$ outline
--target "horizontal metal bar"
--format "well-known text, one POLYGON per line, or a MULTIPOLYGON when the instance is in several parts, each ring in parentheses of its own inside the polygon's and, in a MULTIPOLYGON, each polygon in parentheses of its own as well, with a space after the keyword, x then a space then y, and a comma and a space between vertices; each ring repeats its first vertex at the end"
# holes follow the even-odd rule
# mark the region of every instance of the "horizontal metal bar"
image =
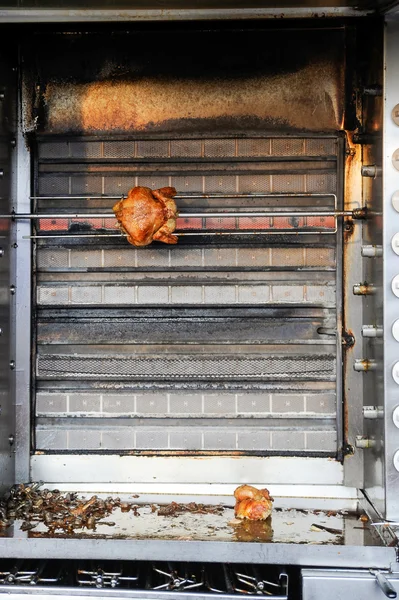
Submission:
MULTIPOLYGON (((325 566, 330 568, 362 568, 366 565, 387 569, 396 564, 396 548, 392 547, 336 545, 332 544, 321 545, 286 543, 200 541, 145 539, 63 539, 61 544, 58 538, 26 538, 22 544, 20 538, 0 538, 0 556, 7 558, 42 558, 65 559, 115 560, 164 561, 166 557, 176 561, 216 563, 242 563, 245 556, 245 563, 266 564, 295 565, 317 567, 325 566)), ((125 600, 132 598, 148 600, 176 599, 177 593, 165 591, 161 593, 149 590, 119 589, 112 596, 109 590, 101 589, 101 598, 121 598, 125 600)), ((24 590, 38 600, 46 598, 46 591, 49 596, 54 594, 54 587, 29 586, 22 589, 17 586, 0 586, 0 593, 9 598, 11 591, 20 591, 19 600, 23 597, 24 590)), ((211 595, 195 593, 196 600, 207 600, 211 595)), ((78 588, 81 600, 89 600, 90 596, 85 592, 78 588)), ((73 588, 60 588, 56 589, 58 597, 61 590, 65 589, 70 598, 73 588)), ((187 600, 193 596, 178 592, 180 600, 187 600)), ((223 594, 217 596, 224 599, 223 594)))
MULTIPOLYGON (((177 215, 181 218, 212 218, 241 217, 335 217, 339 217, 344 216, 352 217, 357 214, 353 211, 270 211, 249 212, 241 212, 237 211, 229 212, 212 212, 180 213, 177 215)), ((114 213, 72 213, 40 214, 31 214, 27 213, 0 215, 0 218, 16 220, 27 219, 63 219, 71 218, 89 219, 106 218, 115 217, 114 213)))
MULTIPOLYGON (((336 199, 336 194, 330 193, 308 193, 302 192, 298 193, 288 192, 286 193, 251 193, 233 194, 222 193, 200 194, 178 194, 174 196, 174 199, 214 199, 247 198, 278 198, 299 197, 303 198, 310 197, 332 197, 336 199)), ((96 199, 103 199, 118 200, 126 198, 126 196, 122 194, 117 196, 103 195, 84 195, 74 196, 70 195, 66 196, 30 196, 30 200, 73 200, 96 199)))
POLYGON ((258 231, 232 231, 228 232, 222 231, 186 232, 178 233, 180 232, 174 232, 174 235, 181 236, 189 236, 210 235, 214 236, 225 235, 229 236, 240 235, 271 235, 292 234, 296 235, 303 234, 335 234, 337 230, 335 229, 327 230, 299 230, 277 229, 272 230, 258 231))
POLYGON ((324 17, 352 17, 369 16, 376 9, 359 7, 344 6, 318 5, 311 4, 307 6, 270 6, 265 6, 258 8, 234 6, 225 8, 216 5, 209 8, 202 8, 184 5, 184 8, 121 8, 92 8, 89 3, 85 8, 70 6, 52 8, 10 7, 0 10, 1 21, 5 23, 88 22, 105 22, 194 21, 209 20, 213 21, 259 19, 310 18, 319 16, 324 17))
MULTIPOLYGON (((285 235, 289 234, 292 235, 308 234, 312 235, 316 234, 327 235, 336 234, 337 229, 325 230, 296 230, 274 229, 276 230, 252 231, 231 231, 227 232, 215 231, 189 232, 175 232, 172 234, 180 237, 187 236, 224 236, 247 235, 285 235)), ((67 234, 23 236, 23 239, 35 239, 58 238, 100 238, 123 237, 127 237, 127 234, 119 233, 121 234, 68 234, 67 234)))

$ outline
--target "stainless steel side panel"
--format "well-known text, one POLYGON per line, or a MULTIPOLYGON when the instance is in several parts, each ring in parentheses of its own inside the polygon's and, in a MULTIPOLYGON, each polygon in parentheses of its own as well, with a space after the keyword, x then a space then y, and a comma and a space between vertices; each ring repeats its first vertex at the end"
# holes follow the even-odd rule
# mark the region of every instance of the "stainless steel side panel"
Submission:
MULTIPOLYGON (((10 225, 6 219, 0 219, 0 493, 5 488, 14 483, 14 455, 13 448, 10 444, 15 435, 13 398, 10 392, 11 380, 10 359, 11 361, 11 334, 10 311, 12 297, 10 293, 10 264, 12 257, 12 251, 10 241, 10 225)), ((13 130, 15 122, 15 74, 12 70, 12 51, 10 48, 9 54, 0 49, 0 194, 0 211, 7 214, 10 210, 11 198, 11 183, 13 174, 12 162, 16 153, 12 143, 13 130)))
MULTIPOLYGON (((329 600, 330 598, 336 600, 345 600, 349 598, 355 600, 367 598, 369 600, 381 600, 386 597, 376 580, 375 576, 367 571, 359 572, 325 570, 320 571, 316 570, 302 570, 302 596, 303 600, 329 600)), ((395 590, 399 592, 399 578, 398 574, 385 574, 385 576, 395 590)))
POLYGON ((399 317, 399 298, 392 292, 392 281, 399 272, 399 257, 394 251, 392 244, 393 237, 399 230, 399 214, 392 206, 392 196, 399 188, 399 175, 392 157, 399 146, 399 128, 395 123, 392 117, 393 111, 399 100, 399 63, 398 59, 399 45, 399 22, 387 22, 386 27, 385 50, 385 86, 383 167, 384 249, 384 380, 385 387, 384 416, 385 488, 386 501, 385 506, 385 517, 396 521, 399 517, 399 460, 394 467, 394 457, 399 448, 399 432, 394 423, 393 412, 398 405, 399 385, 394 381, 393 372, 398 370, 395 366, 399 360, 399 344, 394 337, 392 331, 393 324, 399 317))

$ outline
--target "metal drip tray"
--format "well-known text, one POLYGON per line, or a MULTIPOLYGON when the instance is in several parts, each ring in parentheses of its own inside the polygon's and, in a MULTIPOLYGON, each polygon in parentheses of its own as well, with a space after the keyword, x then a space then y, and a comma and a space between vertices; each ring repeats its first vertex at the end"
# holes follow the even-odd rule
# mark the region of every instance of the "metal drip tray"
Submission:
MULTIPOLYGON (((41 523, 27 533, 29 538, 60 539, 64 538, 85 539, 120 539, 141 540, 145 539, 186 541, 253 542, 304 544, 345 544, 345 527, 351 528, 356 525, 357 516, 315 511, 303 511, 292 509, 275 509, 271 517, 265 521, 239 521, 234 518, 234 510, 226 506, 221 514, 204 514, 186 513, 173 516, 159 516, 151 505, 139 505, 137 511, 124 513, 117 509, 108 517, 103 519, 104 524, 99 524, 95 530, 79 530, 69 535, 59 531, 49 535, 47 526, 41 523)), ((20 528, 21 521, 15 521, 14 528, 16 534, 20 528)))
MULTIPOLYGON (((215 512, 180 512, 163 515, 160 506, 168 506, 173 497, 161 495, 134 496, 124 493, 119 496, 122 503, 133 503, 134 507, 127 512, 118 507, 91 530, 80 528, 68 533, 61 529, 50 532, 44 522, 32 522, 33 528, 17 519, 0 533, 0 555, 18 558, 57 558, 74 559, 163 560, 185 561, 209 563, 220 562, 235 564, 241 563, 244 555, 247 565, 262 562, 270 564, 332 565, 358 567, 366 559, 381 568, 395 557, 395 536, 383 541, 375 527, 370 523, 359 519, 361 512, 353 512, 342 509, 328 510, 330 504, 324 504, 323 509, 305 509, 304 499, 292 498, 276 499, 272 514, 266 521, 241 521, 234 518, 232 499, 224 496, 208 497, 177 496, 175 500, 183 505, 193 500, 211 505, 215 512)), ((84 494, 81 498, 89 499, 93 494, 84 494)), ((95 494, 105 499, 107 494, 95 494)))

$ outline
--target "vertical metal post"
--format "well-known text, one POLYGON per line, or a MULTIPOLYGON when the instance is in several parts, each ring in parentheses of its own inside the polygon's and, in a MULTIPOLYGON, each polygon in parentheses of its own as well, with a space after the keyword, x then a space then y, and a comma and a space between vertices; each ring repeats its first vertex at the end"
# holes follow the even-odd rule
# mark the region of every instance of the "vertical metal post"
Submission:
POLYGON ((393 337, 392 326, 399 317, 399 299, 392 291, 392 279, 399 274, 399 257, 392 245, 392 239, 399 231, 399 214, 392 205, 392 195, 399 190, 399 163, 395 161, 395 154, 399 147, 399 126, 395 123, 396 113, 399 109, 399 22, 386 22, 385 49, 385 92, 384 115, 383 168, 383 249, 384 254, 383 275, 384 299, 384 441, 385 467, 385 515, 388 519, 399 520, 399 464, 397 460, 399 449, 399 428, 394 424, 393 411, 399 404, 399 386, 394 377, 399 368, 399 342, 393 337))
MULTIPOLYGON (((10 264, 11 258, 10 235, 10 224, 1 218, 0 245, 0 494, 14 483, 15 473, 15 458, 13 441, 15 436, 14 396, 11 389, 10 348, 12 334, 10 330, 10 308, 11 304, 10 285, 10 264)), ((16 48, 8 44, 6 50, 0 49, 0 167, 1 171, 0 182, 0 206, 2 212, 8 213, 10 209, 11 158, 14 153, 13 142, 14 129, 16 120, 15 106, 16 90, 16 82, 15 73, 12 69, 16 48)))
MULTIPOLYGON (((356 438, 363 434, 363 418, 362 414, 363 398, 362 382, 359 382, 359 374, 353 370, 354 361, 362 357, 361 329, 363 322, 363 303, 360 299, 353 296, 352 290, 355 283, 363 280, 362 271, 363 267, 361 254, 362 234, 362 226, 351 228, 350 223, 346 222, 344 227, 342 248, 344 265, 343 284, 342 288, 344 317, 343 326, 347 334, 354 337, 355 341, 354 346, 346 345, 343 351, 343 359, 344 377, 343 384, 345 404, 343 411, 344 433, 344 438, 349 448, 355 448, 356 438)), ((345 188, 344 209, 353 209, 361 205, 362 184, 361 167, 362 161, 361 150, 359 146, 355 148, 350 138, 347 143, 351 145, 351 151, 347 156, 345 162, 345 188)), ((345 457, 344 466, 344 482, 346 486, 363 488, 364 453, 356 449, 353 454, 345 457)))
MULTIPOLYGON (((337 404, 336 411, 337 441, 337 458, 342 461, 343 453, 344 436, 343 417, 343 397, 344 393, 343 380, 343 362, 342 339, 343 317, 343 244, 342 236, 343 234, 343 228, 342 219, 338 219, 336 224, 337 228, 336 239, 336 314, 337 324, 336 347, 336 400, 337 404)), ((338 162, 337 166, 339 175, 337 179, 337 184, 338 210, 342 210, 344 201, 344 182, 341 174, 344 172, 344 138, 338 139, 338 162)))
MULTIPOLYGON (((14 364, 14 382, 16 425, 15 448, 16 453, 15 474, 16 482, 29 481, 30 443, 31 404, 31 369, 30 365, 31 345, 31 241, 23 238, 30 234, 31 226, 29 222, 17 221, 13 223, 12 231, 11 250, 12 254, 11 283, 14 289, 12 308, 13 346, 11 351, 14 364)), ((12 208, 17 212, 30 211, 30 155, 21 128, 21 116, 19 113, 14 162, 13 166, 14 174, 12 186, 12 208)))

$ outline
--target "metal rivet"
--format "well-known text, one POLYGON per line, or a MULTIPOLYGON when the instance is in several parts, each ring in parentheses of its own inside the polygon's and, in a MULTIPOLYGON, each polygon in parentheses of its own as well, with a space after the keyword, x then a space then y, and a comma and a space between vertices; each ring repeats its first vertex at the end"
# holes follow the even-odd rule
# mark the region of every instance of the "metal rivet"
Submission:
POLYGON ((11 447, 14 443, 15 439, 13 435, 11 433, 8 438, 8 440, 11 447))
POLYGON ((10 369, 13 370, 14 370, 16 365, 15 360, 11 360, 9 364, 10 365, 10 369))
POLYGON ((393 422, 396 427, 399 428, 399 406, 398 406, 394 409, 393 413, 392 418, 393 416, 393 422))
POLYGON ((3 257, 4 255, 4 249, 0 247, 0 257, 3 257))
POLYGON ((16 287, 15 285, 11 285, 10 287, 10 291, 11 295, 15 295, 16 291, 16 287))
POLYGON ((16 147, 16 139, 11 139, 10 143, 11 147, 14 147, 12 148, 16 147))
POLYGON ((399 104, 397 104, 393 109, 391 115, 393 120, 395 124, 399 126, 399 104))

